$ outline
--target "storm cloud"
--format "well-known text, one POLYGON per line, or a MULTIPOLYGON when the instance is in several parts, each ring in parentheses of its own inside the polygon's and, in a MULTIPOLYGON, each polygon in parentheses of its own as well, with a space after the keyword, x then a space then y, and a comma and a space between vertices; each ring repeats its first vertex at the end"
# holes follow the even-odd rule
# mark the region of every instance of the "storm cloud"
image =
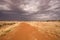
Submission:
POLYGON ((60 1, 58 0, 0 0, 0 20, 60 20, 60 1))

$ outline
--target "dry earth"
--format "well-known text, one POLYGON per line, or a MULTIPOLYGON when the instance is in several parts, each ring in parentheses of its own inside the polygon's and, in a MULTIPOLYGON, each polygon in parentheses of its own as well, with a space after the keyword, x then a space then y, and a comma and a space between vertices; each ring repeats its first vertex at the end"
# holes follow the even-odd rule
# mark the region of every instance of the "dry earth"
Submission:
MULTIPOLYGON (((43 21, 25 21, 25 22, 23 21, 22 22, 16 22, 16 24, 13 25, 6 28, 6 29, 3 30, 2 34, 1 34, 1 29, 0 29, 0 40, 60 40, 60 21, 48 21, 47 23, 46 21, 43 22, 43 21), (11 30, 11 31, 7 31, 7 30, 11 30), (5 36, 4 33, 5 33, 5 36), (6 29, 8 29, 6 30, 6 29), (4 30, 5 30, 5 31, 4 30), (2 35, 2 36, 1 35, 2 35)), ((2 27, 3 28, 3 27, 2 27)))

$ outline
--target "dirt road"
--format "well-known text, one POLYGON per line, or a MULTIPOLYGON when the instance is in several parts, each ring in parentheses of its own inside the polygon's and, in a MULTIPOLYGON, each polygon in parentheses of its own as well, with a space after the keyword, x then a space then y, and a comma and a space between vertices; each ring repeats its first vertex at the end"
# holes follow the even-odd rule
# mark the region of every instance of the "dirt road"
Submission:
POLYGON ((22 22, 22 23, 20 23, 19 25, 18 24, 16 28, 14 28, 14 30, 9 32, 5 36, 0 37, 0 40, 60 40, 60 34, 57 31, 59 31, 60 32, 59 30, 60 30, 60 27, 55 27, 54 25, 58 25, 59 26, 60 23, 59 24, 53 22, 53 24, 51 24, 51 22, 44 22, 44 23, 41 22, 40 24, 39 23, 37 24, 35 23, 35 25, 30 24, 29 22, 22 22), (35 26, 35 25, 38 25, 38 26, 35 26), (38 27, 39 26, 39 27, 38 27), (52 26, 52 27, 51 27, 52 26))

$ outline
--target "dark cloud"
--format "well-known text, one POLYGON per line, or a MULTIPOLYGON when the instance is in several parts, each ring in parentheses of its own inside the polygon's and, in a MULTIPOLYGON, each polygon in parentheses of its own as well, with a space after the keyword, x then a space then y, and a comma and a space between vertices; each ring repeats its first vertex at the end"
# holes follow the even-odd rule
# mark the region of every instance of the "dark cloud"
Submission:
POLYGON ((49 0, 29 0, 31 1, 27 0, 0 0, 0 20, 60 20, 60 1, 58 0, 51 0, 53 1, 49 0))

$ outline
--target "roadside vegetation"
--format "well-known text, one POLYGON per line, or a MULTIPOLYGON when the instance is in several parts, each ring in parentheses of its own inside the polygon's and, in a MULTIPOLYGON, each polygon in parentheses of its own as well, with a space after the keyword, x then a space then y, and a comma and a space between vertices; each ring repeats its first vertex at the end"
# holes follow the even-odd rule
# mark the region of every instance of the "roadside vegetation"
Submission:
POLYGON ((8 25, 12 25, 16 23, 2 23, 1 25, 0 23, 0 27, 7 26, 8 25))

